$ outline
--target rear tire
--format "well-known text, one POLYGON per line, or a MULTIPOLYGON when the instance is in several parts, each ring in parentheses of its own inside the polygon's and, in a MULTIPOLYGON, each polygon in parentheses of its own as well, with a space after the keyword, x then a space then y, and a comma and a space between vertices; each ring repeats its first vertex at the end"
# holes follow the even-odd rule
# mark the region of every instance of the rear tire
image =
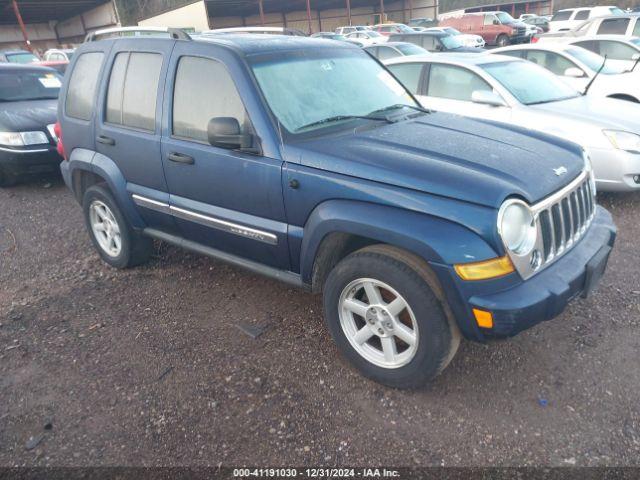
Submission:
POLYGON ((323 296, 325 322, 340 351, 363 375, 375 381, 394 388, 415 388, 423 385, 435 377, 445 368, 456 353, 460 340, 460 334, 456 324, 447 314, 447 306, 442 304, 434 290, 440 287, 433 284, 435 278, 423 261, 414 255, 391 246, 375 245, 358 251, 343 259, 330 273, 325 284, 323 296))
POLYGON ((152 250, 152 240, 135 232, 125 218, 109 190, 101 185, 94 185, 87 189, 83 198, 83 209, 86 226, 93 244, 103 260, 112 267, 122 269, 145 263, 150 257, 152 250))
POLYGON ((504 34, 500 34, 497 38, 496 43, 497 47, 504 47, 509 45, 510 41, 508 36, 504 34))

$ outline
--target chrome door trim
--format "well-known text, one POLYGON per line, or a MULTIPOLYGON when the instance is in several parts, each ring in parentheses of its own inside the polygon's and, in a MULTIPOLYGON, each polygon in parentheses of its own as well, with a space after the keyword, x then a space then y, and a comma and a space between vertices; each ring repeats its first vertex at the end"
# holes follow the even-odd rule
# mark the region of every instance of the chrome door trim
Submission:
POLYGON ((166 203, 147 198, 136 194, 132 194, 132 198, 137 205, 185 220, 194 222, 229 233, 259 241, 272 245, 278 245, 278 238, 275 234, 234 223, 224 220, 166 204, 166 203))

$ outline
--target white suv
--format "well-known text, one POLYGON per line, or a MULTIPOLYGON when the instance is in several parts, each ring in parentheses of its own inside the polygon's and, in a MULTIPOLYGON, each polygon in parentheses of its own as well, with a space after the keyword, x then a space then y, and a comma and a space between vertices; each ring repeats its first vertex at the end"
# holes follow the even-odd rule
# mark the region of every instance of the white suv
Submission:
POLYGON ((568 31, 585 21, 593 17, 609 15, 624 15, 626 12, 615 6, 598 6, 596 7, 574 8, 564 9, 557 11, 549 22, 550 32, 568 31))

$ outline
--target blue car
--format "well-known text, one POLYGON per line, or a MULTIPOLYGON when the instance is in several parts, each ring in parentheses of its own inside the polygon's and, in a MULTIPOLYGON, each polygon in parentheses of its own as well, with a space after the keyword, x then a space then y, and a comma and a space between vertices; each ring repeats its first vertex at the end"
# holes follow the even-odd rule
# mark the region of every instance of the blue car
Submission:
POLYGON ((571 299, 591 292, 604 272, 616 233, 610 214, 596 204, 594 179, 590 163, 580 147, 557 138, 517 128, 423 110, 403 85, 367 53, 346 43, 306 38, 232 34, 195 40, 176 30, 165 37, 93 38, 79 48, 72 61, 59 103, 63 178, 83 208, 87 231, 104 262, 121 269, 147 261, 154 238, 234 264, 323 295, 325 323, 345 357, 366 376, 391 387, 406 388, 422 385, 444 369, 456 353, 461 338, 478 341, 510 336, 561 313, 571 299))

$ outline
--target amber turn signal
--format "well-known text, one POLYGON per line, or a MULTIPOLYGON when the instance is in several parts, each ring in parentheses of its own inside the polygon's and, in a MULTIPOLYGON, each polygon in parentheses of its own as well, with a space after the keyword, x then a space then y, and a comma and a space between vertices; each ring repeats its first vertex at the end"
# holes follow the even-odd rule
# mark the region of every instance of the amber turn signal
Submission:
POLYGON ((458 264, 454 266, 456 273, 464 280, 481 280, 500 277, 508 274, 514 272, 514 267, 510 259, 506 256, 483 261, 463 264, 458 264))
POLYGON ((493 322, 492 313, 490 312, 473 308, 473 313, 475 317, 477 323, 479 327, 484 328, 493 328, 493 322))

